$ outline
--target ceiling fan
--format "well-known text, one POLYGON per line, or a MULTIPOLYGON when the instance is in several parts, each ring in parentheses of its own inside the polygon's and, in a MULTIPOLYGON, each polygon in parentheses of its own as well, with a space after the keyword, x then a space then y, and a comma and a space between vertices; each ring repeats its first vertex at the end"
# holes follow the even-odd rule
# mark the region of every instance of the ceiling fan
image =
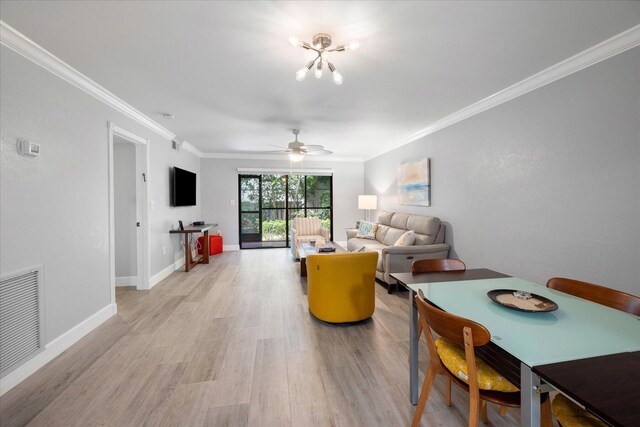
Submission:
POLYGON ((271 151, 271 153, 276 153, 289 154, 290 161, 301 161, 306 156, 316 156, 332 154, 332 151, 327 150, 321 145, 307 145, 302 142, 298 141, 298 135, 300 131, 299 129, 291 129, 295 137, 295 140, 289 143, 287 148, 285 149, 275 151, 271 151))

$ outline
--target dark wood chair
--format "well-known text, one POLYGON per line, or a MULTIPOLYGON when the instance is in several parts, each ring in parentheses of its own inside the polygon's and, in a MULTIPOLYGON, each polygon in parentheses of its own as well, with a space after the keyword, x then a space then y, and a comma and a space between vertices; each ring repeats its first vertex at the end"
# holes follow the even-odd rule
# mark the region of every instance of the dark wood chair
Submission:
POLYGON ((466 266, 463 261, 456 259, 423 259, 421 260, 417 260, 412 263, 412 273, 415 274, 433 272, 460 271, 466 270, 466 266))
MULTIPOLYGON (((437 375, 442 375, 470 393, 469 427, 474 427, 478 426, 478 417, 481 416, 484 423, 488 423, 486 402, 494 403, 503 407, 518 407, 520 403, 520 392, 504 392, 479 389, 474 348, 489 343, 491 335, 485 327, 473 321, 443 311, 429 304, 425 299, 420 290, 416 298, 419 314, 419 321, 422 326, 426 339, 429 352, 429 364, 411 427, 419 426, 433 383, 437 375), (468 376, 467 383, 462 380, 448 370, 437 352, 436 345, 431 330, 450 342, 459 345, 464 348, 468 376)), ((542 404, 542 426, 552 426, 550 403, 546 394, 542 404)))
POLYGON ((638 316, 640 316, 640 297, 620 291, 595 284, 571 279, 554 277, 548 280, 546 287, 573 295, 581 298, 638 316))

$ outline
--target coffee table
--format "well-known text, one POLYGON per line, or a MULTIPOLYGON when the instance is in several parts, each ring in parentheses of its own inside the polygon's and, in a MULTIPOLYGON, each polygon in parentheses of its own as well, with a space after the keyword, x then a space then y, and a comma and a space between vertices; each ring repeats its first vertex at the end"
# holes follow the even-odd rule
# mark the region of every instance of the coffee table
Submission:
POLYGON ((307 277, 306 256, 313 254, 322 254, 322 255, 338 253, 343 253, 348 252, 335 242, 326 242, 336 248, 336 252, 318 252, 312 244, 308 243, 297 244, 298 255, 300 260, 300 273, 301 277, 307 277))

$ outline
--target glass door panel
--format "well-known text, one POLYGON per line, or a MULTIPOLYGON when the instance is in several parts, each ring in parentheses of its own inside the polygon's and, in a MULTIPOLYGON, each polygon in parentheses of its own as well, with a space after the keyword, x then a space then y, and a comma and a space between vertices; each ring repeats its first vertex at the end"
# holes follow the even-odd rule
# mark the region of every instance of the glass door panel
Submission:
POLYGON ((271 242, 273 247, 286 247, 287 243, 286 222, 286 209, 262 209, 262 242, 271 242))
POLYGON ((241 242, 250 242, 259 241, 261 236, 260 227, 259 213, 241 213, 241 242))
POLYGON ((305 204, 305 176, 301 175, 290 175, 288 178, 288 208, 304 208, 305 204))
POLYGON ((241 248, 250 247, 257 242, 261 242, 260 201, 260 176, 239 176, 239 185, 240 235, 240 244, 241 248))
POLYGON ((306 206, 309 208, 327 208, 331 206, 331 176, 306 176, 306 206))
POLYGON ((290 175, 265 174, 263 175, 239 175, 240 244, 240 248, 289 247, 291 222, 295 217, 317 217, 321 219, 323 226, 332 231, 332 176, 290 175))

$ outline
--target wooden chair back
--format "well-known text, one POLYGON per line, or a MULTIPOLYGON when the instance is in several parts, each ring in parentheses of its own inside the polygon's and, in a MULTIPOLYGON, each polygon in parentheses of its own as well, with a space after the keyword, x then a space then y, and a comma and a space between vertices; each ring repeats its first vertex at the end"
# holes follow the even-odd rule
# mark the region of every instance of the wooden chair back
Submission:
POLYGON ((458 259, 420 259, 422 260, 417 260, 412 263, 412 273, 414 274, 432 272, 459 271, 467 270, 464 262, 458 259))
POLYGON ((620 291, 591 283, 565 278, 554 277, 548 280, 546 287, 573 295, 600 304, 638 316, 640 316, 640 297, 620 291))
MULTIPOLYGON (((452 342, 463 346, 465 342, 463 330, 467 328, 471 331, 473 338, 473 346, 482 346, 489 342, 491 335, 487 329, 482 325, 471 320, 443 311, 428 303, 425 299, 421 290, 416 297, 416 302, 420 317, 424 320, 423 326, 427 325, 440 336, 452 342)), ((429 329, 424 329, 425 333, 429 329)))

